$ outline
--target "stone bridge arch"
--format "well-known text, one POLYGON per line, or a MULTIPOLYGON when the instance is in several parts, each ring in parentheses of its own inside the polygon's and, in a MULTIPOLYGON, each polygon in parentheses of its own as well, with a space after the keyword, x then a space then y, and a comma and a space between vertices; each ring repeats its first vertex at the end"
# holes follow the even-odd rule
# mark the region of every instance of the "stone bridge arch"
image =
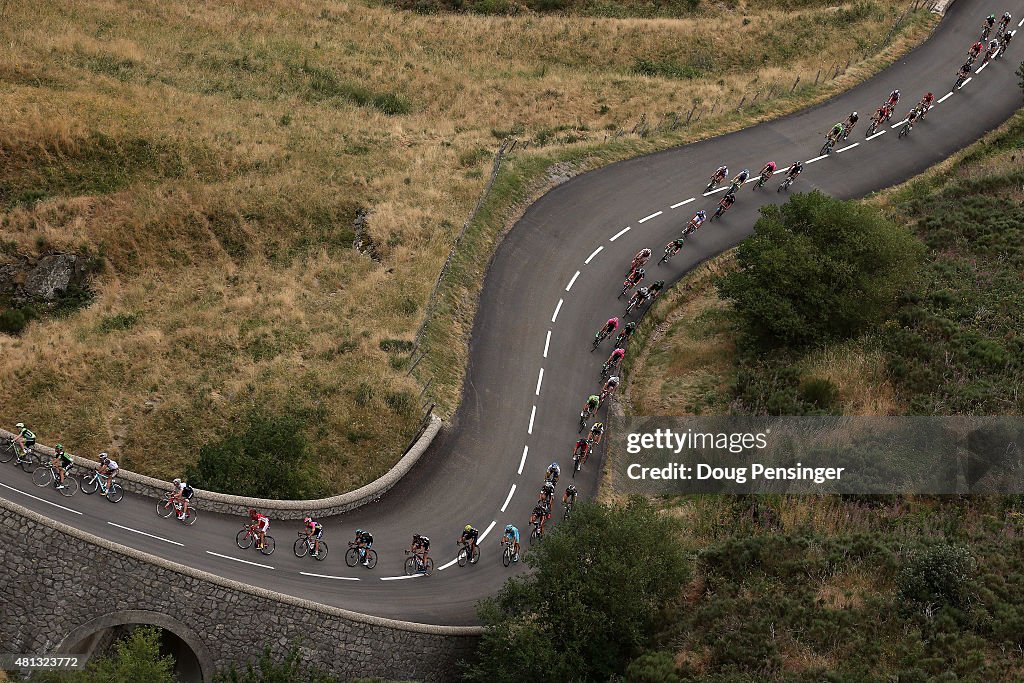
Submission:
POLYGON ((77 645, 99 632, 114 627, 129 625, 147 625, 156 626, 173 634, 187 646, 196 658, 203 683, 212 683, 215 670, 215 660, 204 642, 192 628, 180 621, 164 613, 150 610, 120 610, 93 618, 68 632, 56 647, 56 653, 65 654, 73 654, 77 645))

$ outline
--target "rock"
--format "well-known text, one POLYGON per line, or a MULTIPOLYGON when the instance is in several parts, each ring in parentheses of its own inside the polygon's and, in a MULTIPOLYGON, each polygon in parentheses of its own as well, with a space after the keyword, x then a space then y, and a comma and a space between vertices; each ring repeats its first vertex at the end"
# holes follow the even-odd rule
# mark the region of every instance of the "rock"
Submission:
POLYGON ((75 273, 75 267, 78 257, 72 254, 51 254, 40 259, 38 263, 28 274, 21 288, 24 297, 32 300, 55 301, 58 296, 66 291, 75 273))

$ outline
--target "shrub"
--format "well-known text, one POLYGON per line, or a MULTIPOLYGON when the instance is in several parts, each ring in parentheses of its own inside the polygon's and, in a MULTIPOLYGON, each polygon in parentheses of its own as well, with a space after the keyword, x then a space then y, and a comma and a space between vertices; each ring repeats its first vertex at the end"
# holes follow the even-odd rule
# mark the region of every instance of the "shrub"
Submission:
POLYGON ((880 321, 912 278, 920 247, 907 231, 892 224, 872 208, 830 198, 816 191, 810 194, 794 195, 785 205, 763 207, 753 235, 740 246, 737 257, 739 269, 723 277, 718 284, 720 295, 731 301, 745 338, 762 348, 790 347, 797 348, 849 337, 880 321))
POLYGON ((8 309, 0 313, 0 333, 2 333, 14 336, 20 334, 31 319, 31 317, 27 315, 23 309, 8 309))
POLYGON ((74 672, 43 671, 33 674, 32 681, 39 683, 101 683, 139 681, 150 683, 172 683, 177 680, 174 674, 175 659, 171 656, 160 656, 160 631, 157 627, 144 626, 133 629, 130 634, 116 644, 115 651, 112 655, 102 656, 91 660, 84 671, 74 672))
POLYGON ((909 608, 919 610, 945 606, 961 608, 966 606, 971 597, 976 563, 967 547, 939 544, 915 555, 899 574, 897 582, 899 598, 909 608))
POLYGON ((244 430, 202 446, 197 464, 188 470, 187 477, 192 484, 205 489, 227 493, 275 499, 297 499, 313 497, 321 493, 314 471, 309 462, 310 458, 300 421, 290 416, 266 416, 254 410, 249 416, 244 430))
POLYGON ((681 680, 676 669, 673 655, 665 650, 643 654, 628 665, 625 675, 626 683, 677 683, 681 680))
POLYGON ((141 317, 138 313, 122 313, 111 316, 107 316, 102 319, 99 326, 100 332, 107 333, 114 331, 131 329, 141 317))

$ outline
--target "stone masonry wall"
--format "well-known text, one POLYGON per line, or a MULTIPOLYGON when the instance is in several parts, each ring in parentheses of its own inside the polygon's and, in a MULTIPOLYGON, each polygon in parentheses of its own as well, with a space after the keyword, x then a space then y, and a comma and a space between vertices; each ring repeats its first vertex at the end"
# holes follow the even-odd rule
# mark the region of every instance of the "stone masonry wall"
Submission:
POLYGON ((48 655, 73 631, 109 612, 137 610, 167 614, 181 620, 207 652, 197 652, 205 669, 240 666, 255 659, 265 643, 270 645, 275 655, 283 656, 293 641, 300 646, 302 661, 344 678, 378 676, 388 679, 448 682, 455 678, 457 661, 470 655, 481 632, 481 628, 418 625, 354 613, 246 585, 172 563, 81 532, 0 498, 0 653, 48 655))

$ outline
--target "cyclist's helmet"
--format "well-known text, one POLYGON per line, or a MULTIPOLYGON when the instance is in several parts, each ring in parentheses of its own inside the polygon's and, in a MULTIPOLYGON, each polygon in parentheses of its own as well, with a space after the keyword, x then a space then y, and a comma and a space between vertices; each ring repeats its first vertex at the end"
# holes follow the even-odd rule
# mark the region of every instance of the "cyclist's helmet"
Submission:
POLYGON ((548 470, 558 470, 559 466, 557 462, 554 462, 549 465, 548 470))
POLYGON ((311 518, 307 516, 303 520, 304 524, 308 525, 312 522, 311 518))
MULTIPOLYGON (((706 212, 703 210, 698 210, 696 214, 696 215, 702 219, 706 218, 706 212)), ((634 323, 629 323, 632 324, 634 323)))
MULTIPOLYGON (((631 330, 636 328, 636 323, 634 322, 631 322, 627 323, 626 328, 631 330)), ((703 211, 699 212, 703 214, 703 211)))
POLYGON ((749 169, 745 168, 744 168, 741 173, 741 175, 749 175, 749 169))
POLYGON ((994 14, 990 14, 986 19, 987 22, 991 24, 995 21, 995 16, 994 14))
POLYGON ((550 481, 545 481, 542 487, 542 491, 546 493, 552 492, 554 488, 554 484, 550 481))
POLYGON ((358 529, 356 529, 355 534, 357 536, 361 535, 363 532, 364 531, 360 528, 358 529))
POLYGON ((250 509, 249 512, 249 516, 251 519, 255 519, 258 515, 257 511, 254 509, 250 509))
POLYGON ((100 461, 104 463, 108 461, 109 457, 107 453, 102 451, 99 455, 99 457, 100 461))
POLYGON ((567 488, 567 492, 570 493, 575 494, 577 491, 576 487, 574 484, 570 484, 567 488))
POLYGON ((645 274, 645 270, 642 266, 636 270, 636 274, 639 276, 644 276, 645 274))
POLYGON ((56 444, 54 448, 54 450, 55 454, 59 455, 64 453, 64 449, 62 445, 60 444, 56 444))
POLYGON ((14 426, 18 429, 24 429, 25 427, 24 423, 19 422, 14 426))
POLYGON ((473 528, 471 524, 466 524, 464 528, 464 531, 468 532, 472 530, 472 528, 473 528))
POLYGON ((509 524, 505 526, 505 532, 508 533, 512 533, 514 528, 513 525, 509 524))
POLYGON ((858 112, 854 111, 855 112, 852 112, 851 118, 855 119, 859 119, 858 112))
POLYGON ((592 429, 603 429, 604 426, 602 422, 595 422, 592 427, 592 429))
POLYGON ((173 481, 174 486, 175 485, 177 485, 181 484, 181 480, 180 478, 175 478, 173 481))
POLYGON ((1007 20, 1008 20, 1012 18, 1012 16, 1007 10, 1005 13, 1004 11, 1003 18, 1007 20))
POLYGON ((661 280, 659 280, 654 283, 658 288, 660 288, 664 287, 665 283, 665 281, 661 280))

